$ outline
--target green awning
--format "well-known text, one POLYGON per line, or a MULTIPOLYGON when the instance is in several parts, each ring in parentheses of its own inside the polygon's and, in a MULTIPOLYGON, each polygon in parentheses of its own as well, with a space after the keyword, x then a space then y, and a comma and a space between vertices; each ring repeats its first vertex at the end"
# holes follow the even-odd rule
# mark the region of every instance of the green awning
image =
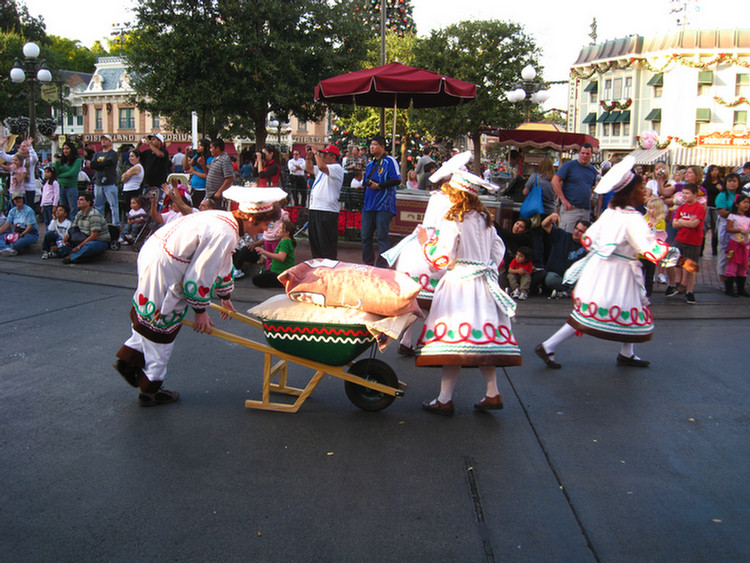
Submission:
POLYGON ((696 122, 709 122, 711 119, 711 110, 708 108, 698 108, 696 111, 696 122))
POLYGON ((663 86, 663 73, 658 73, 653 75, 651 79, 647 82, 647 86, 663 86))
POLYGON ((598 81, 592 81, 584 88, 584 92, 592 92, 596 93, 598 90, 598 81))
POLYGON ((661 117, 662 109, 660 108, 653 108, 646 117, 645 120, 648 121, 661 121, 661 117))
POLYGON ((631 112, 630 110, 626 110, 621 112, 617 119, 617 122, 628 123, 630 122, 631 112))
POLYGON ((713 71, 700 71, 698 74, 698 84, 709 85, 713 84, 713 71))
POLYGON ((584 124, 591 123, 595 123, 596 121, 597 115, 596 117, 596 112, 591 112, 583 119, 582 123, 584 124))
POLYGON ((609 112, 604 112, 598 117, 597 121, 598 123, 602 123, 607 121, 610 114, 609 112))
POLYGON ((606 120, 607 123, 617 122, 619 117, 621 113, 620 111, 614 111, 610 112, 606 120))

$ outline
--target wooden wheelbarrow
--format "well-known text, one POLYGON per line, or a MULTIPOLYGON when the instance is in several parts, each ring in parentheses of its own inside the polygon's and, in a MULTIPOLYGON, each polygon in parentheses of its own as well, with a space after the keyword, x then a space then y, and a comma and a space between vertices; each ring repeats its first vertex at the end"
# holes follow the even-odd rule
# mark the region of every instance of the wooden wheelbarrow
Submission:
MULTIPOLYGON (((282 412, 296 412, 326 374, 343 379, 347 396, 354 405, 366 411, 379 411, 390 405, 396 397, 402 397, 407 387, 405 383, 401 382, 387 363, 371 357, 352 362, 355 358, 369 347, 374 354, 376 342, 363 325, 336 325, 335 331, 342 338, 332 338, 330 324, 326 330, 327 342, 309 342, 306 348, 300 352, 310 355, 309 350, 314 349, 316 354, 335 365, 299 356, 290 352, 299 344, 283 339, 284 332, 270 330, 278 327, 280 321, 261 321, 238 312, 232 312, 215 304, 211 304, 212 308, 225 313, 232 318, 264 331, 268 341, 274 343, 277 348, 212 327, 211 335, 264 353, 262 400, 245 400, 245 407, 282 412), (311 368, 316 371, 303 389, 287 385, 287 369, 288 361, 311 368), (270 398, 271 391, 297 397, 294 403, 272 402, 270 398)), ((319 332, 317 328, 310 329, 308 322, 306 333, 319 332)), ((183 318, 182 323, 192 327, 194 323, 183 318)), ((281 323, 289 333, 288 326, 298 323, 281 323)))

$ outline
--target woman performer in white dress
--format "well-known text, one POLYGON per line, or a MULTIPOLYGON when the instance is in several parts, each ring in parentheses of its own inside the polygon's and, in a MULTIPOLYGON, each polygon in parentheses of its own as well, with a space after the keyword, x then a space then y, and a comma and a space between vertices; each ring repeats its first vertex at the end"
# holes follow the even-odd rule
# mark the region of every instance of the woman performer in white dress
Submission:
POLYGON ((581 242, 590 254, 577 262, 566 272, 564 282, 576 284, 572 294, 573 310, 565 325, 551 337, 536 347, 535 352, 550 368, 558 369, 562 366, 553 358, 558 345, 578 332, 622 343, 617 359, 617 364, 638 367, 647 367, 649 363, 634 354, 634 343, 651 340, 654 326, 646 295, 641 264, 638 259, 639 255, 655 263, 676 252, 665 243, 657 239, 645 219, 634 207, 645 203, 646 194, 641 177, 630 170, 636 161, 631 157, 626 157, 605 175, 595 190, 599 194, 614 191, 609 207, 587 231, 581 242))
POLYGON ((418 344, 417 366, 443 366, 440 393, 437 398, 422 405, 425 410, 444 415, 452 415, 454 411, 452 396, 462 366, 478 366, 486 382, 486 396, 474 405, 477 410, 494 410, 503 408, 502 397, 498 391, 495 366, 521 365, 520 350, 511 329, 510 319, 515 313, 515 303, 497 284, 499 266, 504 256, 504 246, 492 225, 490 214, 478 198, 479 187, 489 185, 483 179, 464 171, 456 171, 442 189, 451 200, 451 208, 437 225, 431 238, 424 229, 420 229, 419 237, 426 258, 434 269, 447 269, 437 285, 432 305, 418 344))
POLYGON ((239 209, 233 212, 205 211, 191 214, 166 225, 154 233, 143 246, 138 257, 138 286, 133 296, 130 314, 132 325, 131 336, 116 354, 118 359, 114 367, 132 387, 139 387, 139 405, 152 406, 173 402, 179 398, 179 393, 161 388, 175 341, 189 306, 195 311, 195 331, 210 334, 213 323, 206 311, 213 297, 220 298, 223 307, 235 311, 230 296, 234 286, 232 255, 244 232, 256 236, 267 228, 271 221, 278 219, 279 212, 274 203, 287 197, 280 188, 248 188, 232 186, 223 193, 224 198, 239 202, 239 209))

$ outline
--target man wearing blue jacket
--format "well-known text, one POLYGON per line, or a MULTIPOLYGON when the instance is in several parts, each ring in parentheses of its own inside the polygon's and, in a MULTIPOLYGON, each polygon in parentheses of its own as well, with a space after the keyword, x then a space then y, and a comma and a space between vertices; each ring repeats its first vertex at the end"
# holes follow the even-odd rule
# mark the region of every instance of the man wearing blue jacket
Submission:
POLYGON ((402 180, 395 160, 386 154, 386 145, 384 137, 378 135, 372 138, 370 145, 370 152, 373 158, 367 165, 363 181, 365 192, 361 223, 362 253, 363 263, 380 267, 388 267, 387 262, 382 256, 390 247, 389 233, 391 221, 396 214, 396 189, 402 180), (378 256, 376 261, 373 239, 375 231, 377 231, 378 256))

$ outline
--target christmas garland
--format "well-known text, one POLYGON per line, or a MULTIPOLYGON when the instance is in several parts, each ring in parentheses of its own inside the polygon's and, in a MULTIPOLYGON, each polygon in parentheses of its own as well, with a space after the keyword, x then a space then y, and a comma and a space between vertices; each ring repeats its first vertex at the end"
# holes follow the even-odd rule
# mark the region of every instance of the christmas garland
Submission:
POLYGON ((714 96, 713 99, 719 104, 723 106, 732 108, 738 106, 742 104, 750 104, 749 100, 743 96, 741 96, 735 100, 731 102, 725 100, 718 96, 714 96))
POLYGON ((601 106, 605 111, 610 112, 616 109, 625 110, 632 105, 632 99, 628 98, 625 102, 621 102, 616 100, 609 104, 603 100, 599 102, 601 106))
POLYGON ((643 65, 646 69, 654 73, 662 73, 672 64, 676 62, 688 67, 705 70, 715 65, 721 64, 734 65, 750 69, 750 61, 741 59, 739 57, 725 53, 720 53, 705 62, 695 62, 694 55, 685 55, 675 54, 669 55, 665 64, 660 67, 656 67, 644 57, 631 57, 627 60, 619 62, 617 61, 611 61, 604 63, 594 63, 590 72, 571 68, 570 75, 572 79, 577 79, 588 80, 596 74, 603 74, 611 70, 620 70, 628 68, 634 64, 639 63, 643 65))
MULTIPOLYGON (((666 141, 661 143, 657 142, 652 148, 664 149, 670 146, 673 141, 685 148, 692 148, 697 146, 697 140, 690 141, 686 141, 678 137, 668 136, 666 141)), ((647 150, 642 144, 640 136, 636 136, 636 140, 638 147, 642 149, 647 150)))

